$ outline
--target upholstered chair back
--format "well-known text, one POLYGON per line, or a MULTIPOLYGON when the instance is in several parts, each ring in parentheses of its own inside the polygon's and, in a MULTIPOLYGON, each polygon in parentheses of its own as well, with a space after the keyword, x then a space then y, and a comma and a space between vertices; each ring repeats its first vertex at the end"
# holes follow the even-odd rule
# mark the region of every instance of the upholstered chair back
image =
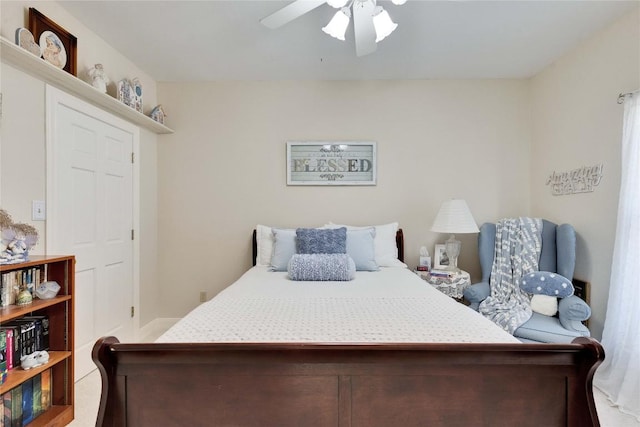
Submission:
MULTIPOLYGON (((541 253, 539 261, 539 271, 546 271, 555 272, 571 280, 573 279, 575 264, 576 237, 574 228, 569 224, 565 224, 557 225, 554 223, 543 219, 542 240, 542 244, 541 253)), ((493 223, 486 223, 481 226, 478 240, 479 248, 478 250, 482 273, 482 281, 489 283, 494 258, 496 231, 496 225, 493 223)))

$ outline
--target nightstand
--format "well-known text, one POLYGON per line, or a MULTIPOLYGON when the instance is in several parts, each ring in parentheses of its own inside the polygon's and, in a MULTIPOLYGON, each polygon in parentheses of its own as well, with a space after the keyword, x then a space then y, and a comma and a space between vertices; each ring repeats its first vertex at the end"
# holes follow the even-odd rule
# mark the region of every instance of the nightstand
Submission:
POLYGON ((463 302, 463 292, 465 288, 471 284, 469 272, 459 270, 461 271, 449 277, 432 276, 429 272, 419 271, 415 271, 419 276, 438 290, 448 296, 455 299, 459 302, 463 302))

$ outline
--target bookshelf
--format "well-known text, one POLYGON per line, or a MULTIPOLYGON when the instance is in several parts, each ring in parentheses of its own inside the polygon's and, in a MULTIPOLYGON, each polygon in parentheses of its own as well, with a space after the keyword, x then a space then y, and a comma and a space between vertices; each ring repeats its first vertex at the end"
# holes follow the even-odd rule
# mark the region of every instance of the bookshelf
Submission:
POLYGON ((43 81, 66 91, 94 105, 104 109, 129 121, 145 128, 157 134, 172 134, 173 130, 128 106, 108 95, 100 92, 84 81, 52 65, 21 48, 11 41, 0 36, 0 49, 2 53, 2 61, 43 81))
POLYGON ((12 390, 46 371, 50 370, 51 380, 51 406, 29 423, 29 427, 61 426, 70 423, 74 418, 74 335, 74 314, 75 256, 33 256, 26 262, 8 265, 0 265, 0 275, 7 272, 18 271, 29 268, 39 267, 46 271, 46 280, 55 281, 62 287, 56 298, 45 300, 35 299, 32 303, 25 306, 10 305, 0 309, 0 325, 28 315, 46 315, 49 320, 49 361, 45 364, 25 371, 18 367, 9 371, 6 382, 0 386, 0 395, 12 390))

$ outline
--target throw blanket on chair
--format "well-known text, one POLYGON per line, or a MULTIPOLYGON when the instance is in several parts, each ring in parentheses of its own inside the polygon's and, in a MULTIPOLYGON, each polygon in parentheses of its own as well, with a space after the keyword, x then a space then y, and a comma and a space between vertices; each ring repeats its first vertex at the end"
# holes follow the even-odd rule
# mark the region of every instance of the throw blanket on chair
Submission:
POLYGON ((483 315, 511 334, 531 317, 530 296, 519 287, 521 277, 530 272, 537 271, 541 248, 542 219, 537 219, 520 217, 512 219, 503 219, 496 224, 496 234, 494 260, 490 277, 491 295, 479 304, 479 310, 483 315))

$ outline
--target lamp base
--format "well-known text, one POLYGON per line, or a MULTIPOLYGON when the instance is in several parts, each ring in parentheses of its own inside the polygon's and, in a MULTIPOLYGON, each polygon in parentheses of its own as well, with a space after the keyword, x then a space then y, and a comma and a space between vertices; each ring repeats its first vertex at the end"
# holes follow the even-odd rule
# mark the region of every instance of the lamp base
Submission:
POLYGON ((449 264, 446 268, 447 271, 456 272, 456 273, 461 271, 457 266, 457 262, 461 247, 461 242, 455 239, 453 233, 445 243, 445 251, 449 259, 449 264))

